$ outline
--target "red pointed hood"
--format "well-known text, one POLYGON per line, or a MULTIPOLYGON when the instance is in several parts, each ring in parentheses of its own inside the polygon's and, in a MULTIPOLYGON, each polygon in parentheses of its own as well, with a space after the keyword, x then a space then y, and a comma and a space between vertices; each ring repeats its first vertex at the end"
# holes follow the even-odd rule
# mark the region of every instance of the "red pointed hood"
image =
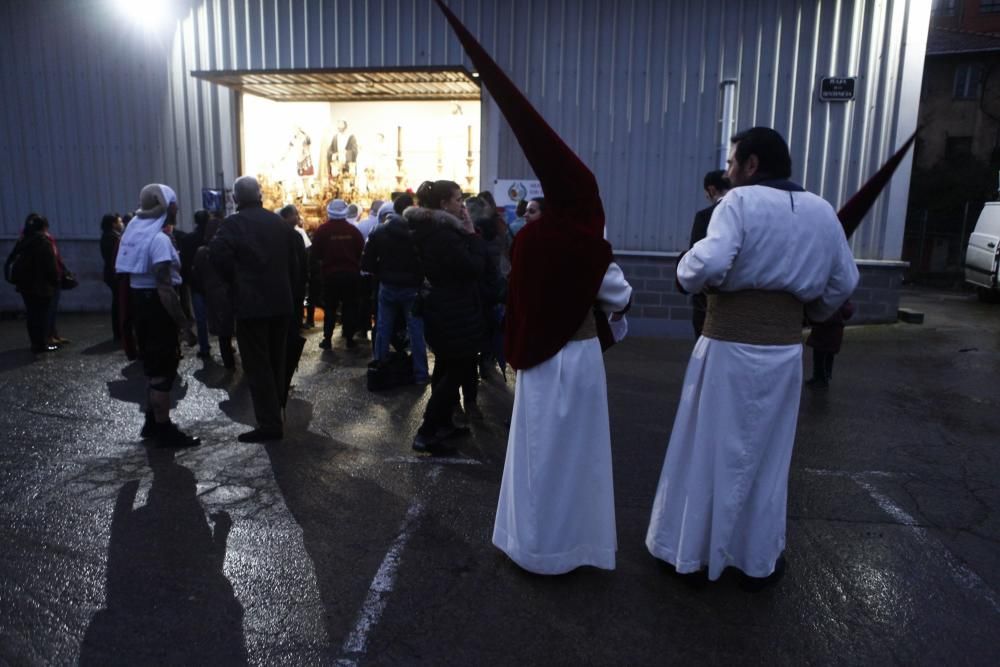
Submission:
POLYGON ((547 214, 560 213, 560 222, 576 226, 585 233, 602 238, 605 220, 596 179, 590 170, 551 127, 442 0, 435 0, 447 19, 478 72, 480 79, 494 99, 511 128, 544 191, 547 214))
POLYGON ((850 238, 889 181, 916 137, 916 131, 859 190, 838 212, 838 216, 844 228, 846 236, 850 238))
MULTIPOLYGON (((597 294, 612 256, 611 246, 603 239, 605 216, 595 176, 549 125, 459 20, 441 0, 435 0, 479 73, 480 79, 494 99, 511 128, 542 187, 545 198, 545 208, 542 218, 523 227, 516 237, 512 250, 512 268, 509 278, 504 347, 507 360, 515 369, 528 369, 554 356, 573 336, 587 317, 592 317, 597 294)), ((596 317, 602 343, 607 347, 612 339, 606 318, 596 317)))

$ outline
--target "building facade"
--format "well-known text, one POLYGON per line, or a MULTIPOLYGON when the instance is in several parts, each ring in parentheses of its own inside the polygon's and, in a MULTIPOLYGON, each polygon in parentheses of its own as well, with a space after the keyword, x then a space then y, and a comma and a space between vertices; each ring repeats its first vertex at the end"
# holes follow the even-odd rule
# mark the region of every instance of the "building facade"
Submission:
MULTIPOLYGON (((705 204, 700 182, 705 171, 721 166, 733 131, 754 125, 771 125, 788 138, 795 179, 839 207, 915 129, 930 5, 919 0, 747 0, 737 3, 640 0, 463 0, 450 3, 465 23, 597 176, 607 214, 607 236, 637 290, 632 329, 640 333, 690 335, 688 299, 673 290, 673 266, 687 245, 693 213, 705 204), (823 78, 849 79, 853 95, 837 102, 820 99, 823 78)), ((101 214, 135 208, 138 190, 147 182, 165 182, 179 191, 183 229, 201 203, 201 189, 230 183, 243 167, 242 97, 252 74, 262 74, 275 91, 285 74, 301 76, 445 69, 475 73, 432 0, 166 0, 163 16, 127 17, 112 0, 39 1, 5 4, 0 11, 0 78, 8 95, 0 113, 0 160, 11 167, 0 179, 0 219, 7 248, 30 210, 47 214, 68 263, 85 281, 62 300, 65 309, 105 308, 97 244, 101 214), (45 26, 46 47, 37 45, 38 26, 45 26)), ((851 242, 864 276, 858 299, 862 322, 895 319, 910 168, 909 157, 851 242)), ((487 94, 481 93, 475 146, 478 182, 484 189, 495 180, 532 178, 518 145, 487 94)), ((1 294, 3 310, 18 308, 18 297, 9 288, 1 294)))
POLYGON ((903 256, 909 265, 910 276, 918 280, 954 283, 962 282, 964 257, 969 237, 984 203, 996 198, 1000 165, 1000 2, 940 0, 934 3, 928 40, 919 115, 920 136, 915 153, 903 256))

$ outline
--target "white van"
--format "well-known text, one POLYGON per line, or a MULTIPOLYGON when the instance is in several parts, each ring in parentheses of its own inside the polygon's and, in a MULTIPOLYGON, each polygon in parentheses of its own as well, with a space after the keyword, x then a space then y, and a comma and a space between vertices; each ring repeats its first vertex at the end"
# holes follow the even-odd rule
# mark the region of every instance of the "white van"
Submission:
POLYGON ((980 301, 994 301, 1000 294, 1000 284, 998 284, 998 261, 1000 261, 1000 202, 987 202, 982 210, 968 244, 965 261, 965 281, 976 286, 980 301))

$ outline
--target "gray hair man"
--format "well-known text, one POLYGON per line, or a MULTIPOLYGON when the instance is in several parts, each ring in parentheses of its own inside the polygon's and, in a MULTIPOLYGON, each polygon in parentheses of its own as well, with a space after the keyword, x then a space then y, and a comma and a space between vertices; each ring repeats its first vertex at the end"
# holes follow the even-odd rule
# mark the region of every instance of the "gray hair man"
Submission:
POLYGON ((233 191, 238 212, 226 218, 210 245, 211 258, 219 272, 233 287, 237 340, 252 399, 258 427, 238 436, 240 442, 262 442, 282 439, 284 434, 283 408, 287 399, 288 381, 286 362, 289 329, 294 306, 293 285, 298 284, 301 271, 299 249, 302 243, 297 233, 281 217, 263 208, 259 183, 251 176, 242 176, 235 181, 233 191))

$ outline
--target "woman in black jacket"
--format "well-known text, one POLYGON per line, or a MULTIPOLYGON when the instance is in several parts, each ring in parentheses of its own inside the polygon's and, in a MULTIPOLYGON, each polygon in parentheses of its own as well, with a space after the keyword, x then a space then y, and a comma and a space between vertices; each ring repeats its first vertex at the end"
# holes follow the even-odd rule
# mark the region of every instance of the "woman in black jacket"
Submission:
POLYGON ((59 348, 50 342, 49 315, 52 300, 58 287, 57 260, 50 241, 46 233, 48 222, 44 217, 31 213, 26 220, 23 235, 12 252, 13 268, 12 278, 24 302, 26 310, 27 327, 32 351, 36 354, 54 351, 59 348))
POLYGON ((111 291, 111 313, 113 337, 115 341, 120 340, 118 278, 114 267, 123 228, 122 218, 117 213, 107 213, 102 217, 101 228, 100 250, 103 262, 103 280, 111 291))
POLYGON ((484 242, 475 234, 463 205, 460 186, 452 181, 424 182, 416 193, 421 207, 407 209, 404 216, 410 226, 426 281, 421 303, 426 342, 436 356, 432 378, 432 393, 412 446, 415 451, 437 453, 447 450, 445 440, 463 433, 452 423, 452 413, 458 404, 459 388, 464 378, 476 371, 477 354, 483 331, 482 310, 478 282, 484 271, 485 249, 476 247, 484 242))

